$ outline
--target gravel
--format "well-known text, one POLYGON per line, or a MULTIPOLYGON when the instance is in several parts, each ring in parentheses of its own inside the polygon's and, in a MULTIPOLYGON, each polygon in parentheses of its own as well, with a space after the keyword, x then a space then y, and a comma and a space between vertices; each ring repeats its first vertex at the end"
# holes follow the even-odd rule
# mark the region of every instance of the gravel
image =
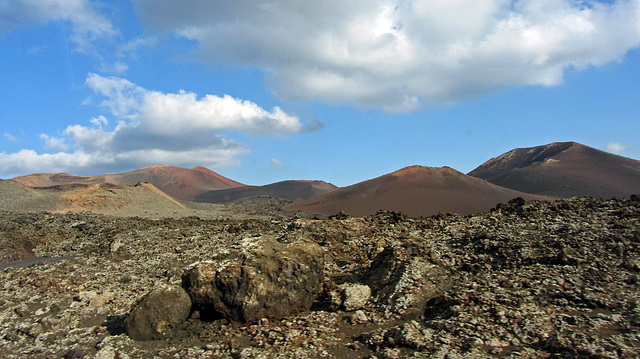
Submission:
POLYGON ((640 356, 640 200, 596 199, 587 197, 545 202, 510 201, 489 212, 464 217, 449 213, 428 218, 409 218, 399 213, 383 212, 362 219, 343 215, 331 219, 263 216, 251 219, 210 219, 194 217, 156 219, 88 214, 15 213, 0 212, 1 258, 7 263, 22 249, 38 257, 78 257, 32 264, 26 267, 4 268, 0 273, 0 358, 330 358, 390 358, 413 357, 446 358, 579 358, 634 358, 640 356), (181 284, 181 276, 192 264, 207 261, 262 236, 287 244, 306 239, 318 243, 325 252, 323 288, 310 310, 278 319, 265 319, 247 325, 216 317, 199 317, 196 311, 169 335, 157 341, 134 341, 124 332, 124 323, 133 305, 157 286, 181 284), (357 310, 348 312, 339 304, 344 288, 365 284, 371 288, 371 298, 357 310), (372 284, 370 277, 381 278, 372 284))

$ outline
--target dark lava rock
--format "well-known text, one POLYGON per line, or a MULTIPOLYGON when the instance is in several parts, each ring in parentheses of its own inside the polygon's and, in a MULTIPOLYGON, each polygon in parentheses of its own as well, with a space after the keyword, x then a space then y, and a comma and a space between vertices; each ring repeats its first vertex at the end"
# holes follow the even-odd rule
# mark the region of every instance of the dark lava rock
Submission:
POLYGON ((166 334, 186 320, 191 310, 191 301, 189 296, 182 287, 162 285, 155 288, 138 302, 134 307, 125 321, 125 331, 133 340, 155 340, 163 338, 166 334))
POLYGON ((382 314, 389 316, 397 315, 402 317, 419 315, 424 309, 428 300, 441 294, 450 284, 450 273, 443 266, 434 263, 417 248, 410 245, 408 246, 388 246, 374 258, 370 266, 363 275, 363 282, 372 288, 374 300, 382 314))
POLYGON ((255 322, 262 318, 281 319, 291 314, 307 310, 311 307, 316 295, 320 290, 323 277, 324 251, 318 244, 307 241, 299 241, 288 245, 280 243, 274 239, 246 239, 237 250, 221 256, 212 261, 194 264, 183 276, 183 286, 191 297, 194 303, 203 315, 220 315, 230 320, 245 322, 255 322))

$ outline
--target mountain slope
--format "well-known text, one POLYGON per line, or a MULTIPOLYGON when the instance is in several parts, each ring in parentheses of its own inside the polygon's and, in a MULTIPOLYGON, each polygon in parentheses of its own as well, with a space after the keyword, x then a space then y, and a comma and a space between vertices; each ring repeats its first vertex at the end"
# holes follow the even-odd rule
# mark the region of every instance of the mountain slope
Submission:
POLYGON ((627 158, 602 151, 574 142, 563 142, 528 148, 518 148, 501 155, 486 162, 469 173, 470 176, 484 179, 494 184, 523 192, 561 197, 582 196, 587 195, 595 197, 627 197, 632 194, 640 193, 640 161, 627 158))
POLYGON ((287 211, 305 211, 329 215, 344 211, 356 216, 364 216, 373 214, 382 209, 402 212, 410 216, 428 216, 440 213, 452 212, 464 215, 489 210, 499 203, 508 201, 516 197, 523 197, 527 199, 549 199, 549 198, 527 194, 494 185, 483 180, 469 176, 448 167, 439 168, 419 166, 410 166, 392 173, 308 199, 294 202, 282 208, 287 211))
POLYGON ((10 180, 29 187, 49 187, 58 185, 75 183, 82 184, 95 184, 108 183, 116 185, 128 184, 133 185, 143 182, 148 182, 172 197, 181 200, 194 200, 198 194, 211 190, 225 189, 244 186, 244 185, 220 175, 204 167, 197 167, 190 169, 160 165, 123 173, 91 176, 78 176, 66 174, 33 174, 14 178, 10 180))
POLYGON ((196 202, 219 203, 235 201, 239 199, 266 195, 289 200, 305 199, 331 191, 336 189, 337 187, 331 184, 321 181, 294 180, 284 181, 262 186, 247 186, 227 189, 208 191, 198 195, 195 199, 196 202))
POLYGON ((16 212, 82 212, 86 211, 108 215, 127 216, 145 215, 145 213, 158 212, 171 215, 172 211, 184 210, 185 206, 149 183, 143 183, 133 186, 125 184, 117 185, 105 183, 97 184, 80 184, 74 183, 32 188, 24 186, 16 181, 0 181, 0 210, 16 212))

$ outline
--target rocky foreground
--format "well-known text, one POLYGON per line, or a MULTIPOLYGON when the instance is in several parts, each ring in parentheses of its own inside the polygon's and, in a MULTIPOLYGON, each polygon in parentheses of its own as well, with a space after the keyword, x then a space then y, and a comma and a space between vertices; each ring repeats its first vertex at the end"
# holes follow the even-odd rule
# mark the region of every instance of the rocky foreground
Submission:
POLYGON ((386 211, 363 219, 342 215, 327 219, 300 218, 207 220, 194 217, 160 220, 79 214, 20 214, 3 212, 0 217, 1 258, 6 261, 29 252, 39 257, 75 257, 0 271, 0 358, 251 358, 256 357, 307 358, 387 358, 410 357, 457 358, 542 358, 557 357, 634 358, 640 356, 640 198, 629 200, 578 198, 547 202, 512 201, 486 213, 470 216, 445 215, 416 219, 386 211), (183 286, 191 297, 183 297, 185 319, 151 327, 152 341, 131 332, 140 303, 149 293, 182 291, 183 286), (259 293, 270 293, 294 293, 276 305, 259 293), (200 290, 193 287, 209 275, 218 287, 200 290), (264 281, 247 286, 248 279, 264 281), (194 298, 195 293, 206 293, 205 297, 194 298), (229 294, 231 287, 243 289, 229 294), (254 293, 247 288, 262 288, 254 293))

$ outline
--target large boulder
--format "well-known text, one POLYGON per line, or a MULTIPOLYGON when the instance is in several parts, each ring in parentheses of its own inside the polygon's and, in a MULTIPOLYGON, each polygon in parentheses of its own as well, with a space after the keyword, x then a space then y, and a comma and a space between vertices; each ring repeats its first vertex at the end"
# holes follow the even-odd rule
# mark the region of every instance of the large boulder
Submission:
POLYGON ((159 285, 146 295, 137 303, 133 307, 129 315, 125 321, 125 331, 133 340, 156 340, 161 339, 172 330, 184 322, 188 317, 190 313, 192 304, 189 296, 184 289, 178 286, 163 285, 159 285))
POLYGON ((324 262, 324 251, 318 244, 308 241, 300 241, 290 244, 283 244, 272 238, 245 239, 238 247, 209 261, 192 265, 183 275, 183 286, 190 295, 196 309, 206 316, 221 316, 233 321, 254 322, 262 318, 280 319, 291 314, 309 309, 321 288, 324 262))

